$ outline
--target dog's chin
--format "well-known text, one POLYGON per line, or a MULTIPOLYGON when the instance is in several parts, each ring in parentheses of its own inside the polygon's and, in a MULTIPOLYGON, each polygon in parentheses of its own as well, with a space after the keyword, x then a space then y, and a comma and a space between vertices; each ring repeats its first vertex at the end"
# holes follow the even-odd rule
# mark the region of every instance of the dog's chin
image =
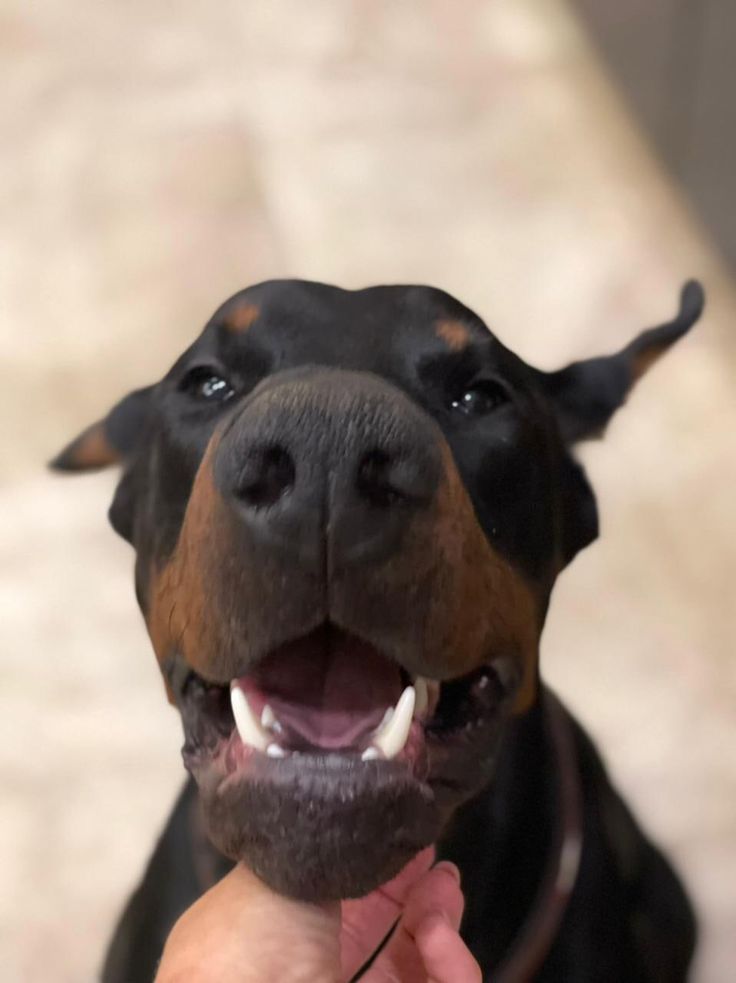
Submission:
POLYGON ((243 860, 276 892, 305 901, 320 902, 363 896, 394 876, 419 850, 435 841, 443 825, 436 796, 428 785, 413 778, 402 765, 354 760, 335 754, 254 763, 240 779, 212 785, 204 775, 200 775, 203 805, 211 839, 216 847, 232 859, 243 860))
POLYGON ((414 677, 357 638, 331 633, 311 635, 279 649, 248 673, 224 685, 206 681, 180 662, 175 691, 185 730, 184 761, 199 787, 210 838, 216 847, 233 860, 243 860, 275 891, 302 900, 320 902, 363 896, 393 877, 418 851, 436 841, 455 808, 490 780, 500 733, 514 696, 515 678, 502 659, 493 660, 463 678, 442 682, 414 677))

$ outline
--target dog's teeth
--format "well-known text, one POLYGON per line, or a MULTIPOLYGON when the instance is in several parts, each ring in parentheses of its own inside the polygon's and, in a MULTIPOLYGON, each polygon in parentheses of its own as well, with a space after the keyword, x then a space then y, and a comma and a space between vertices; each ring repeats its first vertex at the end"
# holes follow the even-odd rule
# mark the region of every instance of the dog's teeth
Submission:
POLYGON ((274 758, 282 758, 286 756, 286 753, 282 747, 275 743, 270 743, 266 749, 266 753, 269 757, 274 758))
POLYGON ((261 726, 268 730, 273 730, 276 723, 276 717, 270 705, 265 704, 262 711, 261 718, 261 726))
POLYGON ((377 759, 381 756, 379 751, 375 746, 370 746, 364 750, 361 756, 361 760, 365 761, 377 759))
POLYGON ((373 744, 388 760, 397 756, 406 744, 412 722, 416 696, 414 686, 408 686, 403 692, 389 721, 374 735, 373 744))
POLYGON ((392 718, 394 711, 394 707, 388 707, 380 723, 373 733, 379 734, 392 718))
POLYGON ((421 719, 425 716, 429 703, 428 682, 424 677, 418 676, 414 682, 414 686, 416 693, 416 698, 414 712, 415 717, 421 719))
POLYGON ((243 691, 236 685, 231 685, 231 706, 237 729, 242 742, 247 745, 264 752, 270 743, 270 736, 263 728, 253 712, 243 691))

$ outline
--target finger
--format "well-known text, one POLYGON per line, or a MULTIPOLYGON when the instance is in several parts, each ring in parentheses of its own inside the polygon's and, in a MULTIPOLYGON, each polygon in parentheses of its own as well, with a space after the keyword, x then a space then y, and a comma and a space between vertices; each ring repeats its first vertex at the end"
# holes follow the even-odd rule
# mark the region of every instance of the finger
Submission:
POLYGON ((407 932, 412 935, 425 916, 431 913, 442 912, 450 925, 457 931, 460 925, 464 908, 464 899, 460 885, 460 875, 456 865, 444 860, 430 870, 415 886, 408 894, 402 919, 402 924, 407 932))
MULTIPOLYGON (((427 941, 429 954, 438 970, 444 972, 446 967, 434 958, 433 933, 426 939, 423 924, 428 917, 435 918, 439 915, 443 925, 448 927, 451 937, 449 941, 452 958, 464 965, 468 962, 463 957, 466 950, 457 932, 462 915, 464 903, 459 883, 459 873, 454 864, 443 862, 425 874, 412 888, 407 895, 404 913, 395 933, 366 976, 367 983, 382 983, 399 979, 403 983, 426 983, 429 969, 414 934, 420 932, 423 945, 427 941)), ((463 977, 449 977, 450 983, 454 983, 463 977)), ((442 977, 438 977, 439 983, 446 983, 442 977)), ((473 983, 474 978, 470 976, 467 983, 473 983)), ((448 941, 444 932, 443 940, 448 941)))
POLYGON ((434 847, 428 847, 413 858, 396 877, 361 899, 344 901, 342 905, 341 957, 344 979, 350 979, 356 973, 378 947, 401 914, 405 903, 412 889, 428 872, 434 859, 434 847))
POLYGON ((482 983, 482 974, 478 964, 458 933, 457 929, 448 919, 443 911, 426 914, 415 930, 414 939, 417 950, 421 958, 430 983, 482 983))
POLYGON ((429 873, 419 888, 410 894, 402 922, 404 929, 413 940, 431 983, 483 983, 480 968, 460 937, 459 932, 464 906, 464 898, 461 891, 459 870, 450 862, 441 862, 429 873))
POLYGON ((423 960, 413 939, 399 925, 385 948, 379 955, 366 974, 360 977, 361 983, 427 983, 427 973, 423 960))

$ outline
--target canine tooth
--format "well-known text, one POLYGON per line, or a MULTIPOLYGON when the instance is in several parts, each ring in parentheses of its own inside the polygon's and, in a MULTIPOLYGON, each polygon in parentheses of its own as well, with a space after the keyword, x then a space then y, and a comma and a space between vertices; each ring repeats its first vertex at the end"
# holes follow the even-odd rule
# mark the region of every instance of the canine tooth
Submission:
POLYGON ((384 725, 374 737, 373 743, 383 754, 385 758, 391 759, 397 756, 406 744, 413 717, 416 695, 414 687, 409 685, 403 692, 388 723, 384 725))
POLYGON ((274 729, 274 725, 276 722, 276 717, 270 705, 265 704, 262 711, 260 723, 262 727, 268 730, 274 729))
POLYGON ((428 688, 428 682, 424 677, 418 676, 414 682, 414 686, 416 693, 416 698, 414 710, 414 716, 421 719, 426 713, 429 701, 428 688))
POLYGON ((282 758, 286 756, 286 753, 282 747, 275 743, 270 743, 266 749, 266 753, 269 757, 274 758, 282 758))
POLYGON ((383 717, 379 725, 375 728, 374 734, 380 733, 382 729, 386 726, 391 719, 393 715, 394 711, 394 707, 389 707, 385 712, 383 717))
POLYGON ((380 757, 380 753, 378 749, 374 746, 370 746, 365 749, 361 756, 361 760, 365 761, 377 759, 380 757))
POLYGON ((237 729, 242 742, 261 751, 265 751, 270 743, 270 737, 263 728, 253 712, 243 691, 237 686, 231 686, 231 705, 237 729))

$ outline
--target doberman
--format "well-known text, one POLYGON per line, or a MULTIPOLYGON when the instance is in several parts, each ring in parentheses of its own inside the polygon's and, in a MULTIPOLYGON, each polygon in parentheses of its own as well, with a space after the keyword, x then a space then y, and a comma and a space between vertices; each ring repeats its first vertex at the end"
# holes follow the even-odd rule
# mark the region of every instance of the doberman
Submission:
POLYGON ((619 352, 545 373, 526 364, 499 341, 476 314, 439 288, 383 285, 353 292, 309 281, 258 283, 227 300, 161 381, 127 396, 68 446, 52 465, 72 472, 120 464, 123 470, 109 513, 113 528, 136 548, 136 590, 171 703, 181 712, 188 782, 114 935, 103 972, 106 983, 151 981, 167 933, 175 918, 240 857, 276 890, 299 899, 324 900, 361 896, 382 884, 428 843, 459 865, 467 904, 462 933, 488 979, 594 983, 673 983, 685 980, 695 944, 695 918, 678 879, 617 794, 591 741, 539 678, 539 643, 553 583, 562 569, 598 535, 597 508, 591 487, 571 448, 601 434, 635 382, 701 315, 704 292, 694 280, 685 285, 675 319, 644 332, 619 352))

